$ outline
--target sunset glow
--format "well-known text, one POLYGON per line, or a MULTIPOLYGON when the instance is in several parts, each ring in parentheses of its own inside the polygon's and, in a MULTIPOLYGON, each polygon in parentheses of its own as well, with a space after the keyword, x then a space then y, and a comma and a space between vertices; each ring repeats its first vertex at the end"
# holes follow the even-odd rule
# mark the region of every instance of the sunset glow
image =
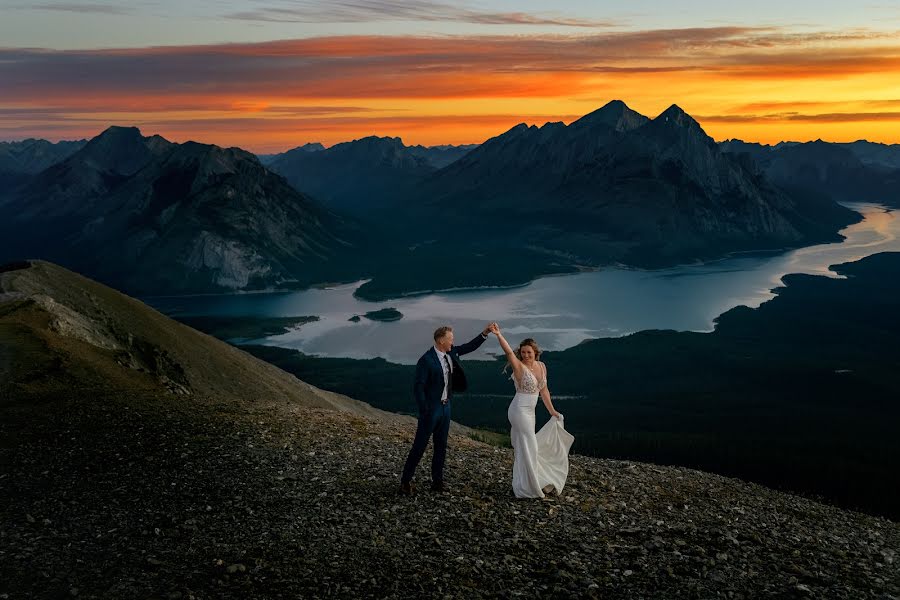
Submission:
MULTIPOLYGON (((327 145, 368 135, 400 136, 408 144, 479 143, 521 122, 540 125, 551 120, 568 122, 617 98, 651 118, 675 102, 695 118, 717 140, 733 138, 770 143, 786 140, 807 140, 900 142, 900 37, 895 29, 866 27, 847 29, 738 24, 665 29, 616 26, 617 19, 594 14, 547 17, 544 13, 452 11, 445 5, 423 14, 420 1, 416 14, 404 6, 403 18, 475 22, 470 31, 435 34, 397 32, 391 35, 318 35, 307 27, 301 39, 158 45, 50 49, 37 43, 0 49, 0 140, 40 137, 52 140, 92 137, 110 125, 137 125, 147 134, 159 134, 174 141, 195 140, 271 153, 316 140, 327 145), (515 33, 481 35, 479 26, 500 26, 530 26, 515 33), (554 32, 534 31, 535 20, 554 32)), ((234 13, 228 19, 266 22, 269 13, 234 13)), ((370 10, 349 14, 345 13, 320 18, 374 20, 370 10)), ((321 14, 307 11, 296 16, 307 24, 321 14)))

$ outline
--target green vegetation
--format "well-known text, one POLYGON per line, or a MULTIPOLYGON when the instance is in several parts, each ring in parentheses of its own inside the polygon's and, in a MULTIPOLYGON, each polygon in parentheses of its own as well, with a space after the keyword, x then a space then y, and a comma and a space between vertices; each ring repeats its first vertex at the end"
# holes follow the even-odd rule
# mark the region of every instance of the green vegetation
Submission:
POLYGON ((454 261, 446 260, 448 243, 428 243, 411 248, 393 248, 389 264, 394 266, 387 267, 380 263, 377 267, 376 276, 355 291, 355 296, 368 301, 382 301, 405 296, 452 289, 487 287, 505 287, 522 286, 544 275, 577 272, 570 260, 545 252, 536 251, 526 245, 516 251, 516 261, 497 261, 494 257, 507 255, 510 249, 505 241, 500 247, 487 244, 475 244, 469 240, 470 245, 454 251, 454 261), (442 268, 436 269, 435 264, 440 264, 442 268))
POLYGON ((401 312, 396 309, 391 307, 365 313, 365 317, 374 321, 389 322, 401 320, 403 316, 401 312))
POLYGON ((266 318, 256 317, 184 316, 174 316, 175 319, 189 326, 224 340, 239 339, 254 339, 283 334, 307 323, 320 320, 317 316, 286 317, 270 317, 266 318))
POLYGON ((476 429, 470 434, 470 438, 477 441, 500 447, 508 448, 512 448, 510 434, 507 432, 498 432, 482 429, 476 429))
MULTIPOLYGON (((566 415, 566 427, 576 436, 575 453, 684 465, 760 482, 770 486, 821 497, 840 505, 900 517, 900 482, 895 473, 900 460, 900 265, 900 254, 886 253, 836 267, 847 279, 791 275, 775 299, 754 310, 740 306, 720 316, 714 333, 646 331, 621 338, 593 340, 562 352, 544 352, 556 408, 566 415)), ((415 413, 411 390, 414 367, 383 361, 309 357, 288 349, 249 346, 245 349, 317 386, 358 398, 388 411, 415 413)), ((464 361, 471 391, 454 401, 453 418, 467 426, 507 431, 506 411, 513 389, 499 362, 464 361)), ((538 405, 538 427, 547 419, 546 411, 538 405)))

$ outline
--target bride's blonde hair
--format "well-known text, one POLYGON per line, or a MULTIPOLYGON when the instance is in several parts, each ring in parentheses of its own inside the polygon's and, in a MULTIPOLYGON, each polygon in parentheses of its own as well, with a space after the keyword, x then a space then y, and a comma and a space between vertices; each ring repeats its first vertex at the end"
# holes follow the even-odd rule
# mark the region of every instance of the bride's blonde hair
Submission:
MULTIPOLYGON (((521 349, 525 346, 530 346, 534 351, 536 361, 540 359, 541 351, 539 346, 533 338, 526 338, 520 342, 519 346, 513 351, 515 356, 521 361, 521 349)), ((502 371, 504 375, 509 367, 509 362, 507 362, 502 371)))

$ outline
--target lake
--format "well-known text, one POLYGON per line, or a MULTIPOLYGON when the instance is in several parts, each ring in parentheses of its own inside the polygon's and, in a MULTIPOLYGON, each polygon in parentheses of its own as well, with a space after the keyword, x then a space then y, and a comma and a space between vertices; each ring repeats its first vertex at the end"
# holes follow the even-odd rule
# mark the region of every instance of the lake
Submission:
MULTIPOLYGON (((655 270, 612 268, 571 275, 544 277, 522 287, 507 289, 485 289, 423 295, 380 302, 367 302, 352 296, 362 282, 326 288, 300 291, 144 298, 147 303, 170 316, 243 316, 264 317, 319 316, 319 320, 287 333, 253 342, 297 349, 307 354, 351 358, 381 357, 396 363, 412 364, 432 344, 432 331, 445 323, 453 326, 457 343, 468 341, 493 319, 499 322, 507 338, 514 342, 533 336, 545 350, 562 350, 590 338, 619 336, 646 329, 711 331, 717 316, 738 305, 756 307, 774 296, 771 291, 789 272, 836 276, 827 266, 857 260, 875 253, 900 250, 900 221, 890 209, 876 204, 846 204, 863 215, 864 220, 843 230, 844 241, 771 254, 735 255, 713 262, 655 270), (374 321, 364 317, 353 323, 352 316, 392 307, 404 315, 401 320, 387 322, 374 321)), ((470 357, 488 359, 500 350, 496 342, 491 339, 470 357)))

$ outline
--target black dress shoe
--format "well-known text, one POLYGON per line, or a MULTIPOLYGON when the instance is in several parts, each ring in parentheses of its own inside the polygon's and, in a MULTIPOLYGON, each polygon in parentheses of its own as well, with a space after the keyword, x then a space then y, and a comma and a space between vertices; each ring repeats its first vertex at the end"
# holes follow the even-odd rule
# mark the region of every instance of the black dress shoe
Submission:
POLYGON ((400 493, 407 496, 411 496, 415 491, 415 486, 410 482, 401 482, 400 487, 400 493))
POLYGON ((431 491, 435 492, 444 493, 449 493, 449 487, 442 481, 436 481, 431 484, 431 491))

